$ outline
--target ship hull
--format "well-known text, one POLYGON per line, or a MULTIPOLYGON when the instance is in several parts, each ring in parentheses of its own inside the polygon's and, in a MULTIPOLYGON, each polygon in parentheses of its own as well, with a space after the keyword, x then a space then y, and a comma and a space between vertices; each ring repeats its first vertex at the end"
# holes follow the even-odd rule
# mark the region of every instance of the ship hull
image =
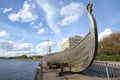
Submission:
POLYGON ((95 58, 97 53, 98 40, 97 31, 97 26, 96 21, 92 13, 92 3, 89 3, 87 6, 87 11, 90 21, 90 30, 88 34, 77 44, 76 45, 65 50, 60 52, 53 53, 48 55, 43 58, 45 61, 52 65, 53 64, 59 64, 63 63, 67 65, 66 66, 70 67, 72 72, 79 72, 83 71, 89 67, 91 65, 95 58))

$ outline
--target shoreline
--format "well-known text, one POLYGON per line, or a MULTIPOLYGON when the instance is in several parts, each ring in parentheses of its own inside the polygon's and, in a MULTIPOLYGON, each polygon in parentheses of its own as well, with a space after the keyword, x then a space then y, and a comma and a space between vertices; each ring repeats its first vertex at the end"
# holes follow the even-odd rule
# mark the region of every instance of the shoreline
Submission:
POLYGON ((39 62, 41 60, 39 59, 11 59, 7 58, 9 59, 4 59, 0 58, 0 60, 24 60, 35 61, 39 62))

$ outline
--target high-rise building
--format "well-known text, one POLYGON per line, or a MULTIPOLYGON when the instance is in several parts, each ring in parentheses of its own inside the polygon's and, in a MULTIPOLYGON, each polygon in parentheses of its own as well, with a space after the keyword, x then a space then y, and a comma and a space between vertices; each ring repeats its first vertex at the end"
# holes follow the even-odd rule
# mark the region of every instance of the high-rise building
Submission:
POLYGON ((62 51, 72 46, 73 46, 79 42, 82 38, 83 37, 77 36, 72 36, 74 37, 69 37, 64 40, 61 47, 61 51, 62 51))

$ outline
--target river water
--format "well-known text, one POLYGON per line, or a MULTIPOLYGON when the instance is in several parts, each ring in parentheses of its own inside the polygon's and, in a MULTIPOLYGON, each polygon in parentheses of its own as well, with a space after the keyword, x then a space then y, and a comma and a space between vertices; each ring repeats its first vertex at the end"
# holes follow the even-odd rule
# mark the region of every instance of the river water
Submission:
POLYGON ((37 62, 28 60, 21 60, 7 59, 0 59, 0 80, 33 80, 34 78, 34 70, 37 65, 37 62))

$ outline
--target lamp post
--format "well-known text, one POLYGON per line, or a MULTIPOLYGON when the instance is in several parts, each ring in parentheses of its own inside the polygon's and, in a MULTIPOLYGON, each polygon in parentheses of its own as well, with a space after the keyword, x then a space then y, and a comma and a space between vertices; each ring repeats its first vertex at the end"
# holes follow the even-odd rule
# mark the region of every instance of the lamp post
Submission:
POLYGON ((103 45, 101 45, 101 50, 103 55, 103 47, 104 49, 103 45))

